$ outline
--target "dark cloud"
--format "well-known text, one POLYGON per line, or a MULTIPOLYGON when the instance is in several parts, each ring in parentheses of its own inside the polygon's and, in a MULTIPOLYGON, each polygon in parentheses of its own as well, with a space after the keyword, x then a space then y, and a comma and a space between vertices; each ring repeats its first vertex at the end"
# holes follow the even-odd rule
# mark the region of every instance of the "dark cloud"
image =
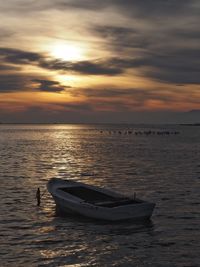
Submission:
POLYGON ((70 1, 62 0, 56 0, 53 6, 50 7, 58 9, 68 8, 76 8, 90 10, 96 10, 103 9, 109 6, 111 1, 109 0, 104 1, 92 0, 74 0, 76 1, 68 0, 70 1))
POLYGON ((143 50, 143 49, 148 47, 151 43, 151 37, 147 35, 146 35, 140 30, 133 27, 127 27, 107 26, 103 26, 95 25, 91 30, 92 34, 94 34, 101 37, 107 45, 109 49, 113 49, 117 51, 118 53, 124 51, 128 50, 129 55, 130 53, 130 49, 133 49, 138 48, 139 50, 143 50))
POLYGON ((153 100, 160 101, 164 103, 172 103, 173 101, 177 101, 177 99, 174 99, 174 92, 166 91, 168 92, 162 92, 162 95, 160 91, 161 90, 154 89, 132 88, 110 88, 112 89, 106 88, 107 89, 101 88, 94 88, 92 89, 82 89, 76 90, 71 92, 73 96, 77 96, 80 95, 85 97, 94 99, 98 99, 97 105, 98 103, 99 105, 99 99, 101 99, 107 102, 109 101, 109 105, 113 106, 113 102, 114 103, 117 101, 116 107, 118 107, 119 102, 120 103, 124 106, 128 107, 128 104, 124 104, 128 102, 131 106, 134 102, 134 106, 142 106, 144 105, 146 101, 153 100), (121 99, 121 102, 118 100, 121 99))
POLYGON ((122 73, 124 71, 110 64, 106 64, 110 62, 97 62, 83 61, 81 62, 80 62, 73 64, 71 70, 76 71, 80 73, 86 74, 103 75, 117 75, 122 73))
POLYGON ((198 0, 141 0, 106 0, 102 1, 96 0, 44 0, 39 2, 37 1, 24 1, 26 0, 16 1, 15 0, 9 1, 8 0, 1 3, 1 8, 2 12, 20 13, 29 13, 40 12, 44 10, 66 10, 77 9, 97 11, 97 12, 108 9, 123 14, 128 15, 132 17, 138 17, 144 20, 150 19, 156 21, 162 18, 170 17, 175 16, 183 16, 189 13, 199 15, 199 4, 198 0))
POLYGON ((199 74, 200 68, 200 63, 198 59, 200 55, 200 51, 199 47, 200 43, 200 33, 198 29, 193 29, 191 32, 185 29, 166 30, 166 32, 154 32, 150 34, 147 32, 141 32, 138 30, 128 28, 108 26, 95 26, 91 31, 102 37, 107 43, 109 48, 119 52, 124 50, 128 52, 124 53, 125 57, 113 58, 109 60, 110 64, 123 70, 128 69, 139 68, 142 76, 170 83, 178 83, 188 84, 186 83, 196 84, 200 84, 200 78, 199 74), (172 45, 169 44, 169 39, 172 43, 172 45))
POLYGON ((175 29, 170 31, 169 33, 171 36, 171 37, 182 40, 186 41, 190 40, 189 41, 193 42, 194 40, 198 42, 199 44, 200 42, 200 32, 199 25, 193 25, 193 27, 188 29, 187 28, 181 29, 175 29))
POLYGON ((36 90, 47 92, 61 92, 67 90, 65 89, 70 87, 68 86, 61 86, 59 82, 55 81, 48 80, 36 79, 35 80, 31 80, 34 82, 38 84, 38 87, 37 85, 36 90))
POLYGON ((180 84, 182 85, 183 83, 186 84, 200 84, 200 81, 199 72, 192 72, 190 71, 189 73, 184 71, 180 71, 176 70, 175 74, 172 69, 172 71, 163 71, 156 69, 154 70, 150 70, 145 72, 145 76, 147 76, 153 79, 158 80, 162 82, 180 84))
POLYGON ((74 62, 64 61, 57 59, 55 60, 45 57, 45 55, 38 53, 24 51, 16 49, 8 48, 0 48, 0 56, 5 63, 19 64, 20 65, 27 64, 34 65, 51 70, 55 70, 69 72, 74 72, 82 74, 91 75, 107 75, 109 76, 121 74, 123 70, 113 65, 112 66, 112 61, 103 61, 98 60, 90 61, 84 61, 74 62))
POLYGON ((9 48, 5 48, 1 47, 0 50, 0 58, 1 58, 6 62, 14 64, 31 64, 39 62, 43 57, 41 54, 32 52, 25 51, 17 49, 9 48))
POLYGON ((143 71, 144 76, 152 78, 158 80, 171 83, 186 84, 200 84, 200 78, 199 74, 200 70, 200 63, 198 59, 200 55, 200 49, 170 49, 172 50, 166 48, 166 50, 163 49, 163 55, 157 54, 147 55, 138 60, 138 66, 143 67, 147 66, 149 69, 143 71))
POLYGON ((8 93, 15 92, 30 91, 34 92, 35 91, 54 92, 56 93, 61 92, 70 87, 68 86, 62 86, 59 82, 50 80, 48 79, 40 79, 29 75, 25 75, 15 74, 11 73, 11 74, 0 75, 0 93, 8 93))
POLYGON ((144 1, 138 0, 129 0, 125 1, 121 0, 112 0, 108 2, 110 2, 114 5, 116 5, 119 9, 124 11, 128 14, 133 14, 141 16, 145 19, 145 18, 150 17, 158 18, 162 16, 171 16, 178 13, 182 15, 184 11, 188 11, 188 8, 192 8, 192 4, 196 2, 195 0, 187 1, 189 0, 142 0, 144 1))
MULTIPOLYGON (((94 32, 99 34, 102 37, 108 39, 108 38, 115 39, 121 39, 123 40, 128 38, 128 36, 133 35, 135 35, 139 33, 138 30, 132 28, 126 27, 108 26, 97 25, 91 29, 95 31, 94 32)), ((129 40, 131 39, 127 39, 129 40)))
MULTIPOLYGON (((196 84, 200 84, 200 78, 199 74, 200 70, 200 63, 198 59, 200 56, 200 49, 180 48, 161 47, 157 52, 152 49, 148 51, 141 51, 137 57, 130 56, 125 58, 111 58, 99 60, 87 61, 71 62, 58 60, 54 60, 47 58, 42 54, 7 48, 0 48, 1 56, 3 63, 0 68, 6 70, 17 68, 15 66, 28 64, 37 66, 51 70, 66 72, 73 72, 85 75, 102 75, 113 76, 122 74, 128 69, 135 69, 140 68, 140 72, 143 76, 166 82, 182 84, 188 84, 186 83, 196 84)), ((49 90, 62 91, 63 87, 56 84, 50 84, 48 80, 45 84, 42 80, 40 86, 40 90, 45 90, 44 87, 49 88, 49 90)), ((120 34, 124 31, 120 27, 119 31, 114 31, 120 34)))
POLYGON ((200 49, 172 49, 164 48, 156 53, 141 53, 141 55, 136 58, 131 59, 131 58, 122 59, 118 58, 111 58, 108 63, 124 71, 127 69, 135 69, 140 68, 140 74, 146 77, 158 80, 165 82, 183 84, 200 84, 200 63, 198 59, 200 56, 200 49))
POLYGON ((56 70, 72 72, 76 72, 81 74, 92 75, 107 75, 109 76, 121 74, 123 70, 111 64, 113 62, 103 61, 81 61, 73 63, 74 62, 70 62, 58 60, 44 60, 40 62, 40 66, 51 70, 56 70))
POLYGON ((67 8, 76 8, 90 10, 99 10, 109 8, 115 9, 119 12, 127 14, 131 16, 137 16, 143 18, 144 20, 151 17, 154 20, 161 17, 171 16, 180 14, 181 16, 189 12, 187 11, 195 12, 195 8, 199 5, 197 0, 190 0, 192 1, 184 0, 141 0, 109 0, 102 1, 96 0, 72 0, 68 1, 62 0, 54 1, 54 5, 49 5, 49 7, 54 8, 60 9, 67 8))
POLYGON ((28 90, 27 89, 28 80, 26 76, 19 75, 13 74, 9 75, 0 75, 0 93, 12 92, 28 90))

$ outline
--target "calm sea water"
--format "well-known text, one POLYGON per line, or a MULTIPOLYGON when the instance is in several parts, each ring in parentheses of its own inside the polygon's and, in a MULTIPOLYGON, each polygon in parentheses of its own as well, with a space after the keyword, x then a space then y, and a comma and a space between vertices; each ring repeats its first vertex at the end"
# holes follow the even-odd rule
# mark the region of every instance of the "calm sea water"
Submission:
POLYGON ((156 267, 191 266, 200 266, 200 140, 200 127, 169 126, 106 125, 0 125, 0 266, 101 266, 152 266, 156 267), (95 185, 107 187, 131 195, 136 192, 138 197, 157 203, 151 222, 136 224, 132 221, 116 223, 110 223, 75 217, 67 217, 63 218, 56 215, 54 202, 51 197, 46 191, 46 183, 52 177, 61 177, 65 179, 73 179, 95 185), (127 130, 135 132, 151 130, 157 132, 166 131, 179 131, 181 134, 160 135, 124 134, 127 130), (43 194, 41 208, 36 206, 35 192, 39 186, 43 194))

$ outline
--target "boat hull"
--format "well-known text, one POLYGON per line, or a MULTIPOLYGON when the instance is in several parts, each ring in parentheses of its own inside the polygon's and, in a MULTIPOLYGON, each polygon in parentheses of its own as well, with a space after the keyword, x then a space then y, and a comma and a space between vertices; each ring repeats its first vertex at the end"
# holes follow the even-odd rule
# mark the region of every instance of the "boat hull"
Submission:
MULTIPOLYGON (((68 196, 68 194, 64 194, 58 190, 58 189, 61 184, 58 183, 57 186, 48 186, 49 191, 53 197, 56 204, 57 210, 58 210, 65 214, 78 214, 89 218, 105 220, 112 221, 117 221, 129 219, 140 220, 149 219, 153 212, 155 205, 156 204, 144 201, 137 202, 129 205, 121 205, 114 207, 105 207, 91 204, 82 200, 78 199, 68 196)), ((73 182, 73 185, 80 184, 80 183, 73 182)), ((62 186, 65 184, 62 182, 62 186)), ((111 193, 115 194, 114 192, 111 193)))

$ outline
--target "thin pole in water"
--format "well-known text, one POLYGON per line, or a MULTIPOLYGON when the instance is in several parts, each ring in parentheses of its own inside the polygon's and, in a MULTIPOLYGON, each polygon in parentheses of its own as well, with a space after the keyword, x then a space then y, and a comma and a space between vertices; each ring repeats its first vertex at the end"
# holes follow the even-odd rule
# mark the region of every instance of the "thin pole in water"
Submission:
POLYGON ((40 206, 41 198, 40 194, 40 190, 39 186, 36 193, 37 205, 38 206, 40 206))

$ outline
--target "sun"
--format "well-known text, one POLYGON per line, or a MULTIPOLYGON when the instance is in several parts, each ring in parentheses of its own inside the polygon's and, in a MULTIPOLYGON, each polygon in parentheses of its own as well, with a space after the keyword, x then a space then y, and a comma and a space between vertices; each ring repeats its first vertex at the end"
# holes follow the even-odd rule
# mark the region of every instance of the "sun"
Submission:
POLYGON ((66 61, 77 61, 82 59, 84 54, 83 49, 76 44, 70 43, 56 43, 58 44, 54 44, 51 49, 51 56, 53 56, 55 58, 60 59, 66 61))

